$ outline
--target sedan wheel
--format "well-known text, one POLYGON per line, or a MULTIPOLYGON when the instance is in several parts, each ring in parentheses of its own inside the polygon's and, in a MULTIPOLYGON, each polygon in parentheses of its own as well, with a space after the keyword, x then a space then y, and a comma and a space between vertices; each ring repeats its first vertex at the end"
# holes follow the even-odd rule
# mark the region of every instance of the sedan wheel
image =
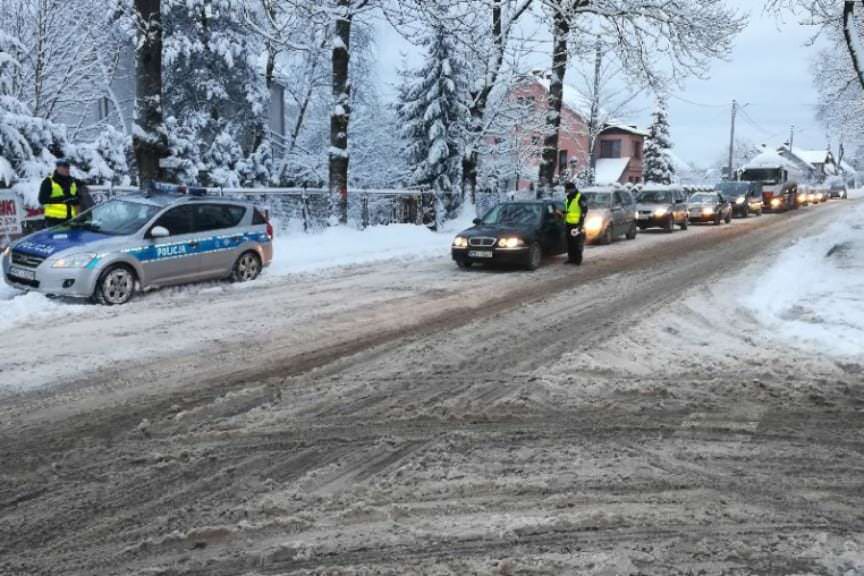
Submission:
POLYGON ((120 305, 124 304, 130 301, 134 294, 136 280, 133 272, 124 266, 117 266, 106 271, 101 278, 97 287, 97 299, 100 303, 111 306, 120 305))
POLYGON ((245 252, 236 262, 232 275, 232 279, 237 282, 246 282, 254 280, 260 275, 261 269, 261 262, 257 254, 253 252, 245 252))

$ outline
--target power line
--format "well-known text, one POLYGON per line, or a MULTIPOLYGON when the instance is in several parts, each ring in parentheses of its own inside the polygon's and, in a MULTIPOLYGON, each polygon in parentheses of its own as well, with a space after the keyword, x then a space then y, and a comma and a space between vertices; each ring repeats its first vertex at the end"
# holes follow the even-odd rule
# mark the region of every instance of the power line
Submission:
POLYGON ((729 108, 730 104, 729 103, 721 104, 710 104, 702 103, 687 99, 683 97, 676 94, 670 94, 670 97, 688 104, 705 108, 729 108))

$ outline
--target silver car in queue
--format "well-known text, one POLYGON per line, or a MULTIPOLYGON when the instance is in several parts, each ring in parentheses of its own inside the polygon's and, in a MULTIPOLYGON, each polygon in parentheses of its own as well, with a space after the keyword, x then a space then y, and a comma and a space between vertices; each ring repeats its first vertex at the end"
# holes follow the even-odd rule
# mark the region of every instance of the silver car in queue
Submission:
POLYGON ((35 291, 58 297, 85 298, 109 305, 125 304, 139 291, 198 281, 232 278, 237 281, 253 281, 273 259, 273 230, 263 211, 249 203, 218 198, 168 194, 137 194, 111 200, 98 205, 65 224, 29 235, 8 246, 2 255, 2 270, 7 284, 26 291, 35 291))

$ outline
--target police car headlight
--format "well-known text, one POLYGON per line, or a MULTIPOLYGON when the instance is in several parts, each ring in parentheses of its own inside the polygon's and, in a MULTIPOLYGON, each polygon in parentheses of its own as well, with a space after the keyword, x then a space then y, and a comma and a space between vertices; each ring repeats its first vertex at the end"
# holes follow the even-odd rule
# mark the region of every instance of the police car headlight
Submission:
POLYGON ((738 205, 742 205, 745 203, 745 199, 744 197, 740 197, 736 199, 736 204, 738 205))
POLYGON ((498 243, 499 247, 504 248, 515 248, 523 245, 524 243, 522 239, 514 237, 510 237, 506 238, 501 238, 498 243))
POLYGON ((465 248, 468 246, 468 242, 467 238, 459 236, 453 240, 452 246, 456 248, 465 248))
POLYGON ((96 254, 88 253, 82 253, 63 257, 57 260, 52 264, 52 268, 63 268, 70 269, 87 267, 97 256, 96 254))

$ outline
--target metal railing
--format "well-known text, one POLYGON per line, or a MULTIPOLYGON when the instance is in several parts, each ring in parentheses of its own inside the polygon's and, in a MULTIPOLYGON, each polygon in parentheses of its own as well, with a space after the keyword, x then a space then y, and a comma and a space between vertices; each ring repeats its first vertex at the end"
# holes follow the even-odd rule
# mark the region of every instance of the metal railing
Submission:
MULTIPOLYGON (((301 221, 304 231, 322 230, 331 224, 336 200, 326 189, 310 188, 190 188, 194 193, 207 196, 239 199, 253 202, 263 207, 275 218, 285 224, 301 221)), ((348 222, 362 229, 373 226, 403 223, 419 225, 432 225, 435 221, 435 195, 428 189, 364 189, 351 191, 348 197, 348 222)), ((109 186, 90 186, 90 192, 95 202, 103 202, 111 198, 141 192, 138 187, 109 186)), ((173 187, 179 191, 183 187, 173 187)))

